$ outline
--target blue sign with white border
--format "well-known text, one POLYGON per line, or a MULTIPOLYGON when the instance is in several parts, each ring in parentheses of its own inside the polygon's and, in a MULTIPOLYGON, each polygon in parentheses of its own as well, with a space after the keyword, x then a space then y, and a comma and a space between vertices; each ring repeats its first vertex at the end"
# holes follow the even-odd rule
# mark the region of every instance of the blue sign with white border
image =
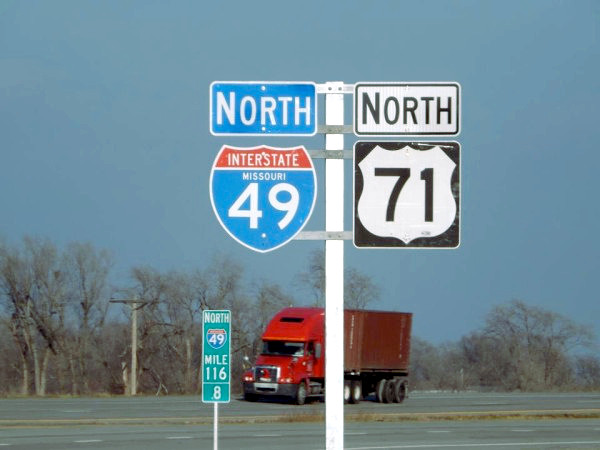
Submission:
POLYGON ((214 135, 257 135, 308 136, 315 135, 317 131, 317 105, 316 84, 312 82, 236 82, 216 81, 210 84, 210 132, 214 135))
POLYGON ((267 252, 275 249, 290 241, 304 226, 310 218, 316 199, 316 176, 314 166, 308 153, 304 147, 286 148, 275 148, 266 146, 247 148, 239 148, 226 145, 222 147, 214 162, 210 179, 210 194, 212 206, 219 221, 223 227, 233 238, 246 247, 259 252, 267 252))

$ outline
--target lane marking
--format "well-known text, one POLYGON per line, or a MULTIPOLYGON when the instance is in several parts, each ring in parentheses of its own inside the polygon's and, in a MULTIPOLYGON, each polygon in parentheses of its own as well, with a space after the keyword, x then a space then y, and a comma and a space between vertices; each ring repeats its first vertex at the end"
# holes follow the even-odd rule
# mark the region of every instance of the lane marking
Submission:
POLYGON ((510 431, 515 432, 532 432, 535 430, 531 429, 513 429, 510 431))
POLYGON ((75 443, 93 443, 102 442, 102 440, 96 439, 91 439, 87 440, 80 440, 72 441, 75 443))
POLYGON ((366 435, 369 433, 365 432, 345 432, 344 434, 349 436, 356 435, 366 435))
POLYGON ((257 437, 281 437, 284 435, 280 434, 255 434, 252 436, 257 437))
POLYGON ((169 437, 166 437, 166 439, 171 440, 190 439, 191 439, 194 437, 190 436, 173 436, 169 437))
POLYGON ((388 446, 390 445, 382 446, 356 447, 348 448, 345 450, 374 450, 397 449, 426 448, 471 448, 494 447, 505 447, 546 446, 569 445, 596 445, 600 444, 600 441, 565 441, 541 442, 525 442, 503 443, 482 443, 474 444, 470 443, 452 444, 418 444, 408 445, 388 446))
POLYGON ((449 433, 452 431, 448 430, 427 430, 428 433, 449 433))

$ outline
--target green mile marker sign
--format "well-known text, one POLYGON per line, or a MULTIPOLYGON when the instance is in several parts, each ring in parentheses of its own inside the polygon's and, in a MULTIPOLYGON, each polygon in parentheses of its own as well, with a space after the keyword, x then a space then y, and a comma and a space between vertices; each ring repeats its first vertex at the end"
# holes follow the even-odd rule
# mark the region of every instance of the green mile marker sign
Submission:
POLYGON ((230 372, 231 312, 228 310, 205 310, 203 313, 203 326, 202 365, 202 401, 205 403, 228 403, 230 400, 230 372))

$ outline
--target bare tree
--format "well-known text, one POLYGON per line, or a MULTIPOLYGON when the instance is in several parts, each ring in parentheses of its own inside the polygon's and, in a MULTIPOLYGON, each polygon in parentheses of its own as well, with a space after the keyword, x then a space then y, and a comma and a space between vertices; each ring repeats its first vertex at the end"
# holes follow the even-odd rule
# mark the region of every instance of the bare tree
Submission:
POLYGON ((37 345, 35 329, 31 312, 31 298, 32 282, 29 270, 22 254, 17 248, 10 248, 4 245, 0 250, 0 284, 2 291, 3 308, 9 316, 8 325, 14 342, 19 351, 21 380, 21 392, 24 396, 29 394, 30 384, 30 363, 33 354, 37 355, 37 345))
MULTIPOLYGON (((372 281, 370 277, 361 273, 356 268, 345 268, 344 275, 344 304, 345 308, 363 309, 369 305, 379 300, 380 294, 380 290, 372 281)), ((310 255, 308 263, 307 271, 299 274, 298 281, 300 285, 311 292, 313 297, 313 304, 316 306, 324 306, 325 296, 325 256, 323 250, 314 250, 310 255)))
POLYGON ((67 301, 75 321, 75 328, 72 339, 68 339, 65 343, 69 354, 69 367, 72 379, 71 388, 73 394, 79 393, 79 386, 83 383, 83 392, 90 392, 89 375, 89 365, 98 358, 92 350, 97 348, 97 343, 98 334, 104 323, 107 311, 109 294, 107 285, 109 272, 112 265, 112 259, 107 251, 97 250, 89 243, 74 243, 68 244, 64 257, 64 265, 68 281, 68 297, 67 301))
POLYGON ((26 393, 29 389, 29 373, 30 363, 33 363, 35 393, 42 396, 46 394, 47 374, 50 357, 59 353, 61 342, 60 338, 64 329, 64 302, 65 282, 64 275, 61 271, 58 253, 55 246, 50 241, 26 237, 23 242, 24 250, 4 247, 0 255, 0 276, 5 304, 11 315, 10 326, 14 341, 20 351, 23 377, 22 391, 26 393))
POLYGON ((497 306, 488 314, 483 332, 484 336, 491 340, 491 348, 497 359, 503 358, 503 378, 509 382, 507 387, 525 390, 553 387, 568 384, 571 377, 568 354, 575 346, 589 346, 593 339, 593 335, 589 327, 580 325, 561 315, 538 307, 530 306, 519 300, 514 300, 506 305, 497 306))
POLYGON ((299 273, 298 280, 299 285, 308 290, 312 295, 313 300, 312 305, 323 307, 325 298, 325 258, 324 251, 320 249, 316 249, 310 253, 309 257, 307 271, 299 273))
POLYGON ((353 268, 345 269, 344 304, 346 308, 363 309, 372 303, 377 302, 380 297, 380 289, 372 282, 371 278, 361 273, 357 270, 353 268))
POLYGON ((166 274, 165 281, 166 288, 165 297, 169 322, 172 326, 171 338, 169 344, 172 351, 183 363, 185 368, 184 377, 184 391, 195 392, 196 371, 198 364, 194 364, 194 356, 196 347, 198 347, 200 334, 199 325, 202 313, 201 298, 197 295, 198 289, 195 283, 199 279, 193 275, 174 271, 166 274))
POLYGON ((587 354, 589 355, 580 355, 575 358, 575 367, 577 379, 580 386, 587 389, 600 389, 600 358, 596 355, 587 354))

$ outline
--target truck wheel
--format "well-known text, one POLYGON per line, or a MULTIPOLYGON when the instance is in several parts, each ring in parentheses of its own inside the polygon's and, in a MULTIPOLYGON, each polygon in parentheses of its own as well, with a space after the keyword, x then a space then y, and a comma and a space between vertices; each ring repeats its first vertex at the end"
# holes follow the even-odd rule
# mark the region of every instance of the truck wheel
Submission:
POLYGON ((395 384, 394 380, 388 380, 385 382, 383 399, 384 403, 392 403, 394 400, 395 384))
POLYGON ((351 399, 351 383, 349 380, 345 380, 344 383, 344 389, 343 394, 344 404, 350 403, 351 399))
POLYGON ((362 382, 359 380, 355 380, 351 382, 351 390, 350 403, 354 404, 358 404, 361 401, 362 397, 362 382))
POLYGON ((296 398, 296 404, 299 405, 303 405, 305 404, 307 395, 306 386, 304 382, 300 382, 298 386, 296 398))
POLYGON ((375 392, 376 396, 376 400, 380 403, 384 403, 384 395, 386 383, 386 379, 381 379, 376 383, 375 392))
POLYGON ((406 396, 406 386, 404 382, 399 380, 397 380, 394 384, 394 402, 398 403, 402 403, 404 400, 406 396))

